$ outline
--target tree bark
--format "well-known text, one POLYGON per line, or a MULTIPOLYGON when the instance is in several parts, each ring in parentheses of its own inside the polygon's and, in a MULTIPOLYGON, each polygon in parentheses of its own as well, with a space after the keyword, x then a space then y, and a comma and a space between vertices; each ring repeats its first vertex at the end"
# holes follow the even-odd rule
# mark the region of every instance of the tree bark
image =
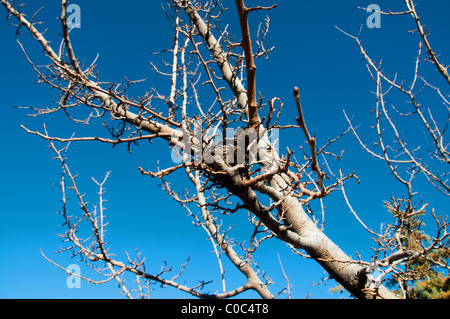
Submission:
MULTIPOLYGON (((338 282, 356 298, 383 298, 392 299, 397 297, 383 286, 372 288, 365 272, 365 268, 357 264, 323 233, 314 223, 305 212, 300 202, 289 194, 290 188, 285 181, 283 174, 275 174, 271 179, 269 185, 258 183, 252 187, 242 185, 242 178, 235 169, 228 167, 220 167, 228 172, 227 174, 219 178, 228 190, 238 196, 244 203, 245 207, 259 218, 278 238, 298 249, 303 249, 328 272, 330 276, 338 282), (279 209, 280 216, 284 216, 284 224, 275 219, 259 201, 255 190, 263 192, 270 196, 274 202, 281 201, 279 209)), ((183 8, 198 31, 219 67, 225 80, 235 95, 239 105, 243 108, 248 119, 250 115, 248 107, 248 98, 244 87, 238 78, 234 76, 233 69, 224 52, 208 26, 191 3, 186 1, 171 0, 182 8, 183 8)))

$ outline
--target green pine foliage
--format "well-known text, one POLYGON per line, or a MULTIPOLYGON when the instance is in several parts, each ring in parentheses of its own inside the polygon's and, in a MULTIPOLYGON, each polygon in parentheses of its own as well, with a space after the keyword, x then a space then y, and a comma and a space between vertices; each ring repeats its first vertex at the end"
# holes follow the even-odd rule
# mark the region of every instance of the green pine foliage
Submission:
MULTIPOLYGON (((405 263, 403 272, 399 272, 388 281, 388 286, 400 295, 405 295, 409 299, 450 299, 450 279, 448 271, 439 265, 447 265, 450 255, 449 242, 448 237, 445 242, 438 245, 425 254, 405 263)), ((423 229, 425 225, 422 218, 425 213, 416 214, 411 210, 406 209, 401 210, 399 205, 395 205, 386 202, 385 205, 389 211, 398 221, 398 225, 399 237, 404 248, 413 252, 418 252, 423 251, 425 247, 431 247, 433 240, 423 229)))

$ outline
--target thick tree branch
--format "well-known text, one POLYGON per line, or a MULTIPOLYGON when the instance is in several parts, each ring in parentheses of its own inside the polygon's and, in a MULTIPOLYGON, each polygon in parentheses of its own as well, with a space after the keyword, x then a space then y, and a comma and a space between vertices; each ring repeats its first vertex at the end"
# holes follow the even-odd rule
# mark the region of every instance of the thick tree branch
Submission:
POLYGON ((236 0, 236 4, 238 12, 240 23, 242 35, 242 46, 244 50, 246 62, 247 80, 247 98, 249 113, 249 126, 254 126, 258 125, 260 121, 258 114, 256 92, 256 66, 254 60, 252 46, 252 41, 249 28, 248 19, 248 14, 250 11, 245 5, 243 0, 236 0))

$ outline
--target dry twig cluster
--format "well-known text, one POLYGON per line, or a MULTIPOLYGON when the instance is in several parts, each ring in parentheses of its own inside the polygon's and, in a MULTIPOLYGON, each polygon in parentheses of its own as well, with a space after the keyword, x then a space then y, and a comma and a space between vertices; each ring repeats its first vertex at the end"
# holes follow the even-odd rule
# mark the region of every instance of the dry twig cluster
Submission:
MULTIPOLYGON (((124 85, 106 82, 98 77, 95 61, 88 65, 81 64, 71 43, 67 21, 67 2, 61 0, 62 41, 56 51, 45 38, 33 16, 30 20, 11 1, 1 0, 9 15, 17 20, 20 27, 26 28, 41 46, 50 63, 43 68, 36 66, 18 40, 27 59, 41 81, 60 93, 59 103, 53 108, 33 109, 34 116, 63 111, 71 121, 87 124, 94 118, 102 118, 111 136, 61 138, 50 136, 45 128, 43 133, 24 128, 29 132, 47 140, 61 163, 63 172, 61 186, 65 232, 60 236, 68 246, 62 249, 84 259, 104 280, 83 279, 90 282, 101 283, 116 279, 126 297, 148 297, 151 283, 155 282, 181 290, 196 297, 209 298, 228 298, 253 289, 263 298, 272 298, 277 295, 270 291, 271 278, 259 270, 254 255, 263 241, 275 238, 286 243, 295 253, 313 258, 335 279, 353 295, 360 298, 394 298, 394 294, 382 285, 383 277, 391 273, 400 274, 399 266, 419 256, 423 256, 448 240, 447 222, 436 217, 439 233, 432 245, 415 252, 408 251, 399 235, 410 217, 424 212, 426 205, 413 206, 412 180, 421 172, 440 190, 449 195, 447 174, 433 171, 405 144, 385 106, 382 81, 410 98, 414 116, 419 116, 431 137, 434 158, 450 165, 447 147, 444 143, 445 129, 440 129, 433 117, 426 118, 414 92, 419 79, 441 96, 445 107, 449 110, 449 102, 441 92, 416 74, 409 89, 402 83, 389 79, 365 52, 358 37, 354 37, 361 49, 377 88, 377 129, 381 154, 377 154, 364 144, 349 119, 349 130, 321 147, 316 146, 316 138, 310 136, 301 107, 299 89, 295 88, 293 101, 297 103, 299 114, 296 125, 279 125, 283 104, 278 97, 267 99, 257 95, 256 61, 273 50, 266 43, 270 19, 260 25, 256 39, 252 38, 247 16, 258 10, 271 10, 277 6, 247 8, 243 0, 235 0, 242 33, 240 42, 224 28, 220 28, 219 19, 226 10, 220 0, 199 1, 171 0, 165 9, 174 30, 174 42, 170 59, 165 65, 171 72, 152 64, 156 73, 169 77, 171 85, 168 97, 153 89, 138 97, 128 97, 127 90, 138 81, 127 80, 124 85), (222 149, 222 161, 194 161, 195 150, 181 154, 182 163, 154 172, 139 168, 142 174, 161 179, 164 191, 185 208, 198 227, 206 233, 213 246, 221 274, 222 292, 205 294, 202 289, 209 283, 204 281, 195 286, 177 283, 188 263, 183 265, 180 273, 167 279, 172 269, 164 265, 158 274, 149 274, 139 253, 125 262, 115 259, 105 235, 106 222, 104 218, 103 197, 105 180, 97 183, 100 197, 99 207, 89 209, 66 161, 65 153, 70 143, 96 141, 115 145, 125 143, 129 149, 139 141, 165 140, 171 148, 184 149, 183 136, 194 146, 213 149, 211 156, 215 158, 222 149), (311 200, 321 200, 337 189, 344 191, 344 181, 356 175, 338 175, 325 171, 328 165, 319 163, 319 156, 340 158, 326 149, 349 131, 355 133, 364 148, 387 163, 398 180, 408 188, 408 197, 402 200, 394 199, 392 206, 397 213, 398 224, 386 227, 383 233, 374 233, 361 222, 373 235, 378 246, 373 261, 353 260, 325 235, 319 227, 320 220, 306 210, 311 200), (280 157, 270 139, 275 130, 302 128, 310 148, 298 162, 288 148, 286 155, 280 157), (247 215, 253 230, 247 243, 235 241, 228 229, 223 229, 222 219, 237 213, 247 215), (212 133, 222 132, 222 141, 228 141, 227 128, 242 128, 245 161, 236 163, 237 143, 217 145, 212 133), (222 261, 226 257, 246 278, 241 286, 230 289, 226 286, 226 274, 222 261), (175 171, 183 171, 192 184, 193 194, 180 194, 167 181, 175 171), (392 157, 379 120, 382 115, 386 118, 400 146, 392 157), (69 191, 75 193, 82 210, 80 217, 69 215, 66 196, 69 191), (131 291, 122 279, 125 273, 135 274, 137 288, 131 291), (87 107, 90 113, 84 118, 76 118, 72 111, 82 106, 87 107), (409 165, 410 179, 402 177, 397 165, 409 165), (246 139, 251 128, 261 135, 256 141, 246 139), (81 238, 78 231, 82 227, 91 228, 91 235, 81 238), (213 97, 209 105, 203 98, 206 88, 213 97), (374 269, 382 269, 382 275, 375 279, 370 276, 374 269), (250 146, 259 153, 256 159, 250 160, 250 146), (61 150, 55 142, 65 143, 61 150), (202 133, 199 140, 198 126, 202 133)), ((389 15, 410 14, 415 20, 429 58, 450 84, 447 69, 440 64, 427 39, 427 35, 420 23, 412 1, 405 1, 409 9, 402 13, 384 13, 389 15)), ((423 52, 421 45, 417 60, 417 68, 423 52)), ((286 290, 290 294, 289 280, 286 290)))

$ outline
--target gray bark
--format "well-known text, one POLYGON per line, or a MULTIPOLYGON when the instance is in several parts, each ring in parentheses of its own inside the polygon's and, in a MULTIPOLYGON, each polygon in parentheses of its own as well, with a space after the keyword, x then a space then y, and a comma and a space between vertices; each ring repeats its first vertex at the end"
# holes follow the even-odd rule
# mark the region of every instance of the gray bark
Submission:
MULTIPOLYGON (((242 186, 242 178, 236 169, 228 167, 220 167, 228 173, 221 178, 223 184, 243 201, 246 208, 256 215, 278 238, 298 249, 303 249, 328 272, 330 276, 338 282, 356 298, 396 298, 394 294, 383 286, 376 287, 376 291, 369 292, 367 288, 372 288, 364 267, 357 264, 319 229, 305 212, 300 202, 289 194, 291 190, 280 173, 273 176, 268 184, 258 183, 252 187, 242 186), (281 201, 279 208, 280 216, 284 216, 284 222, 282 223, 274 218, 269 212, 267 208, 259 202, 257 194, 254 190, 267 194, 276 202, 281 201)), ((227 59, 225 53, 201 16, 189 1, 170 0, 185 10, 191 21, 197 28, 205 43, 221 70, 223 78, 235 95, 239 106, 243 109, 248 117, 248 105, 246 91, 243 85, 233 72, 233 67, 227 59)))

